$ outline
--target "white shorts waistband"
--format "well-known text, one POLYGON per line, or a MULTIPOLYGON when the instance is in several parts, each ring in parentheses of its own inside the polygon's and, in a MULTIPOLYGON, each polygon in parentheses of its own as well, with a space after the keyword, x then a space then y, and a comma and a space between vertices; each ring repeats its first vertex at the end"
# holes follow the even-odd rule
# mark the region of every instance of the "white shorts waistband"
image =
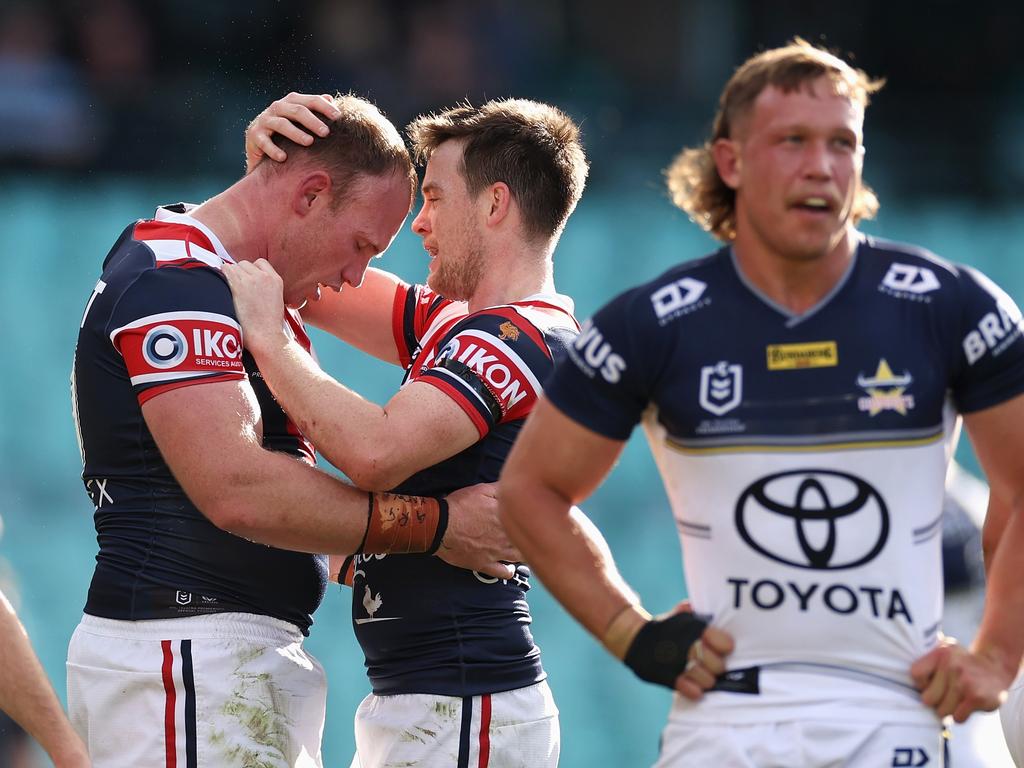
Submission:
POLYGON ((122 638, 147 639, 197 639, 242 638, 283 645, 303 641, 303 635, 295 625, 269 616, 245 613, 218 613, 198 616, 133 621, 112 619, 84 614, 78 628, 91 634, 122 638))

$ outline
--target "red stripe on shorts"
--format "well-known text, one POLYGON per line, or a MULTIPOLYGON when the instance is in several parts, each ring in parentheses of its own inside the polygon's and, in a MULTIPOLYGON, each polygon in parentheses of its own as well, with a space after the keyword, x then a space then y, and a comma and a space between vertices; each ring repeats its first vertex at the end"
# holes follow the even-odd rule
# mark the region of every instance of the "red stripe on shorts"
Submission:
POLYGON ((171 641, 165 639, 161 644, 163 655, 162 675, 165 693, 165 714, 164 718, 165 734, 166 768, 176 768, 175 717, 175 704, 176 698, 172 673, 173 657, 171 647, 171 641))
POLYGON ((491 694, 486 694, 481 696, 481 713, 479 751, 479 757, 478 768, 487 768, 489 760, 489 731, 491 715, 491 694))

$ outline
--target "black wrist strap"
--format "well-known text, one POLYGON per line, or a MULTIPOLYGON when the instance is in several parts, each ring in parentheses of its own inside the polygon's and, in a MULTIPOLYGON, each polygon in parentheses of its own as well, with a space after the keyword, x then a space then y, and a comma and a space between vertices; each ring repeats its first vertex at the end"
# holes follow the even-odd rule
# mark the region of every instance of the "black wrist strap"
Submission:
POLYGON ((447 501, 444 496, 436 497, 439 507, 437 527, 434 537, 426 554, 433 555, 438 551, 447 529, 449 522, 449 509, 447 501))
POLYGON ((655 618, 646 623, 640 630, 629 647, 623 661, 641 679, 674 689, 676 678, 685 671, 690 646, 700 639, 708 623, 690 613, 675 613, 665 618, 655 618))

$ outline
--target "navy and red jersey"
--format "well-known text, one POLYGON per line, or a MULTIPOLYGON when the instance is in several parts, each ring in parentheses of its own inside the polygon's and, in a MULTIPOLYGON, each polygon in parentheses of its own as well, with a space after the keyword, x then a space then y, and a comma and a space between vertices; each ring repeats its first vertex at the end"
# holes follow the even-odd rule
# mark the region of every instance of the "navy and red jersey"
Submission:
POLYGON ((673 717, 693 722, 757 722, 814 717, 847 721, 937 724, 934 713, 922 704, 909 672, 912 663, 936 645, 942 621, 943 593, 941 533, 946 470, 958 432, 958 416, 994 407, 1024 393, 1024 321, 1015 303, 983 275, 912 246, 863 237, 844 277, 817 305, 798 315, 777 304, 746 279, 730 248, 677 267, 611 301, 590 320, 549 381, 546 395, 567 417, 610 439, 623 440, 642 422, 669 497, 684 552, 686 583, 694 610, 737 638, 728 676, 697 704, 678 702, 673 717))
MULTIPOLYGON (((187 215, 183 206, 158 209, 156 218, 131 224, 111 249, 82 319, 72 374, 72 397, 83 462, 83 481, 94 506, 99 552, 85 610, 90 615, 123 620, 157 619, 220 612, 249 612, 286 620, 307 632, 326 585, 326 559, 322 556, 281 550, 253 543, 216 528, 189 500, 162 457, 142 415, 142 403, 172 389, 248 378, 261 408, 264 447, 315 464, 314 450, 276 403, 249 354, 243 350, 242 334, 220 266, 232 260, 212 231, 187 215)), ((290 310, 284 322, 301 344, 313 354, 298 313, 290 310)))
MULTIPOLYGON (((355 633, 365 655, 369 678, 376 694, 423 693, 466 697, 533 685, 546 677, 530 630, 531 618, 524 592, 529 588, 529 570, 521 565, 513 579, 502 580, 451 566, 438 558, 424 555, 358 555, 353 572, 353 618, 355 633)), ((569 298, 557 295, 541 295, 467 315, 466 305, 445 300, 423 286, 401 286, 395 294, 393 329, 408 383, 416 380, 436 387, 453 399, 470 417, 480 433, 480 440, 460 453, 413 475, 394 490, 415 495, 441 495, 476 483, 496 481, 516 435, 538 399, 543 382, 578 332, 569 298)), ((410 440, 430 440, 431 435, 409 435, 410 440)))

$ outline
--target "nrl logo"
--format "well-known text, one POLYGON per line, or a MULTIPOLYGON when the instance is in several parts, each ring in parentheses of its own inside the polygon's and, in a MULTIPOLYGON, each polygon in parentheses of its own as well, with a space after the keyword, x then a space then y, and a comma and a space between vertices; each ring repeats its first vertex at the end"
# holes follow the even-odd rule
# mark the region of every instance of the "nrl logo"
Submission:
POLYGON ((502 340, 506 340, 517 341, 520 335, 520 329, 510 321, 504 321, 499 327, 499 338, 502 340))

